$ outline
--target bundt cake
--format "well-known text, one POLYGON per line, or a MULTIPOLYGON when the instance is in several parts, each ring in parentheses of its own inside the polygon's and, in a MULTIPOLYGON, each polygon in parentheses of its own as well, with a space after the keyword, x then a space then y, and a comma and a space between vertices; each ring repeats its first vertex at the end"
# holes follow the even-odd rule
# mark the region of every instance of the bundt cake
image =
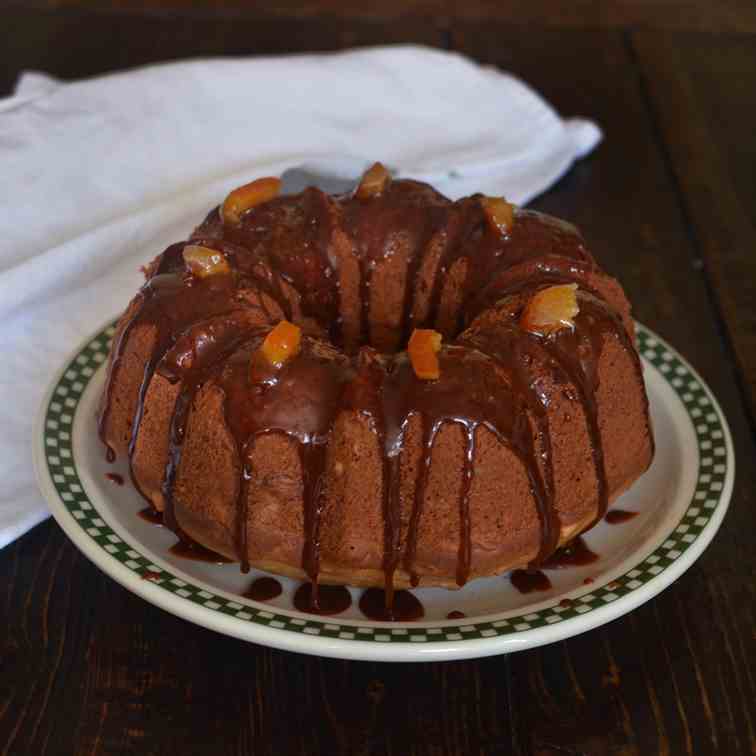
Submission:
POLYGON ((330 196, 315 188, 284 197, 277 178, 258 179, 233 191, 185 241, 169 247, 145 268, 146 281, 117 324, 99 414, 99 431, 110 456, 127 454, 135 486, 179 535, 248 566, 318 582, 380 587, 457 586, 475 578, 539 563, 591 525, 648 468, 654 452, 648 405, 628 302, 619 284, 598 267, 579 232, 567 223, 481 194, 453 202, 423 183, 393 179, 376 163, 350 195, 330 196))

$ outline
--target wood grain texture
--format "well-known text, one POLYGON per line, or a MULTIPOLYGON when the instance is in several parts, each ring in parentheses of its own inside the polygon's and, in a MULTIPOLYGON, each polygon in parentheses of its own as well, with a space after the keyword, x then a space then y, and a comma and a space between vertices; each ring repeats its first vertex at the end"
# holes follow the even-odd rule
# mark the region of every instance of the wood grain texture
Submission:
MULTIPOLYGON (((689 220, 698 183, 685 181, 671 144, 672 134, 695 145, 702 109, 719 107, 723 124, 740 101, 738 92, 712 92, 709 88, 737 86, 738 79, 696 77, 691 124, 681 117, 667 127, 658 102, 684 73, 672 67, 667 88, 652 88, 650 72, 666 60, 652 45, 626 34, 599 30, 540 30, 526 34, 510 26, 471 21, 455 25, 450 41, 461 51, 524 76, 564 114, 588 115, 601 122, 606 141, 533 205, 579 223, 607 268, 622 279, 641 319, 677 346, 710 383, 732 425, 739 465, 732 507, 717 538, 696 565, 654 601, 603 628, 541 649, 486 660, 403 666, 317 659, 261 648, 191 625, 141 601, 102 574, 73 547, 54 523, 46 522, 0 553, 0 656, 4 678, 0 690, 0 754, 240 754, 519 755, 752 754, 756 751, 755 596, 753 533, 756 526, 756 446, 736 377, 743 378, 745 362, 734 363, 727 343, 738 344, 737 325, 726 315, 725 296, 743 296, 725 273, 716 284, 708 258, 702 270, 702 232, 689 220)), ((428 24, 335 23, 322 19, 248 21, 239 19, 183 20, 15 10, 0 31, 0 85, 8 89, 20 69, 33 66, 67 78, 188 55, 258 53, 322 49, 391 40, 443 44, 450 39, 428 24)), ((752 209, 753 193, 747 169, 721 159, 715 176, 752 209)), ((707 122, 709 140, 724 155, 748 125, 716 130, 707 122)), ((674 34, 664 44, 691 44, 674 34)))
POLYGON ((667 150, 672 170, 682 189, 686 219, 691 228, 704 272, 715 292, 743 381, 752 422, 756 429, 756 251, 756 143, 752 137, 756 119, 756 40, 750 36, 706 37, 699 35, 669 35, 643 32, 632 35, 650 98, 667 150))
MULTIPOLYGON (((708 0, 574 0, 568 3, 559 3, 552 0, 387 0, 378 3, 361 0, 267 0, 251 3, 246 0, 30 0, 26 0, 22 5, 43 8, 75 8, 84 10, 197 17, 218 15, 248 17, 274 16, 289 19, 370 20, 374 21, 425 20, 452 29, 459 21, 482 20, 524 26, 532 25, 571 28, 628 28, 686 30, 710 32, 756 32, 756 6, 749 0, 721 0, 715 3, 708 0)), ((0 6, 20 5, 20 0, 0 0, 0 6)))
POLYGON ((417 22, 398 25, 388 25, 365 21, 350 23, 334 20, 290 20, 266 17, 244 20, 215 17, 200 20, 173 16, 135 16, 67 10, 30 11, 26 9, 12 8, 3 13, 3 54, 0 60, 0 84, 9 90, 19 70, 28 68, 50 72, 65 79, 79 78, 135 66, 191 57, 283 54, 289 52, 338 50, 346 47, 382 44, 409 43, 439 46, 444 44, 445 36, 432 25, 417 22))

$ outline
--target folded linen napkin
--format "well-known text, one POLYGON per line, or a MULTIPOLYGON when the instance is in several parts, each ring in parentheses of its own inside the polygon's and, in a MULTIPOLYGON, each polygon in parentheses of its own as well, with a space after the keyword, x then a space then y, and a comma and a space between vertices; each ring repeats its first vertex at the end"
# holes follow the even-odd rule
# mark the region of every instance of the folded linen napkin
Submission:
POLYGON ((396 174, 426 180, 454 199, 479 190, 523 204, 557 180, 577 158, 589 153, 602 137, 596 124, 580 119, 563 120, 536 93, 516 78, 453 54, 414 46, 395 46, 324 55, 205 60, 159 65, 66 84, 39 73, 24 72, 13 96, 0 101, 0 349, 1 360, 0 453, 0 548, 25 532, 49 514, 34 482, 32 463, 32 424, 47 383, 76 344, 124 307, 141 282, 139 267, 174 240, 181 239, 229 189, 260 176, 285 174, 284 190, 296 191, 309 181, 328 189, 348 187, 372 160, 383 160, 396 174))

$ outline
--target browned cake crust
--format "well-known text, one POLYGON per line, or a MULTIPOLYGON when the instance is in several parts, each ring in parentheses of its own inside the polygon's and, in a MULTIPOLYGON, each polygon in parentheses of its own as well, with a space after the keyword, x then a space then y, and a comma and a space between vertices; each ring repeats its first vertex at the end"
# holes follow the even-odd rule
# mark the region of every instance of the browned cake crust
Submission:
POLYGON ((507 229, 494 226, 479 195, 452 203, 425 184, 393 180, 371 195, 330 196, 311 188, 296 196, 278 196, 248 209, 233 223, 216 208, 188 241, 169 247, 147 270, 148 280, 117 325, 100 412, 100 434, 112 452, 129 456, 134 484, 177 532, 243 564, 319 582, 372 586, 459 586, 471 579, 537 563, 598 520, 609 505, 647 469, 653 456, 653 438, 629 305, 619 284, 600 270, 574 226, 519 208, 507 229), (563 283, 576 283, 579 312, 568 327, 546 334, 523 329, 521 313, 536 292, 563 283), (270 328, 284 318, 303 328, 301 353, 276 372, 256 375, 251 366, 270 328), (438 380, 419 380, 404 350, 414 328, 434 328, 444 335, 438 380), (199 279, 188 273, 182 255, 188 243, 218 251, 229 264, 228 274, 199 279))

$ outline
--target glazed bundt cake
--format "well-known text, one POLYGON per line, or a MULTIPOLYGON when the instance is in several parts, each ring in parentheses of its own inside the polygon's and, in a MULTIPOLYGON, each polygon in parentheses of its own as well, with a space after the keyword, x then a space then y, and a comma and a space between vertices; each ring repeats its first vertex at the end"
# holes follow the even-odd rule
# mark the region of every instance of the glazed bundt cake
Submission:
POLYGON ((613 501, 647 469, 654 453, 648 406, 628 303, 619 284, 598 267, 579 232, 568 223, 481 194, 452 202, 424 183, 393 179, 376 163, 350 195, 330 196, 313 187, 293 196, 281 196, 279 179, 260 179, 233 191, 184 242, 170 246, 145 269, 146 281, 116 326, 99 417, 100 433, 110 455, 128 455, 134 485, 177 533, 242 564, 313 581, 378 587, 457 586, 475 578, 539 563, 598 520, 613 501))

